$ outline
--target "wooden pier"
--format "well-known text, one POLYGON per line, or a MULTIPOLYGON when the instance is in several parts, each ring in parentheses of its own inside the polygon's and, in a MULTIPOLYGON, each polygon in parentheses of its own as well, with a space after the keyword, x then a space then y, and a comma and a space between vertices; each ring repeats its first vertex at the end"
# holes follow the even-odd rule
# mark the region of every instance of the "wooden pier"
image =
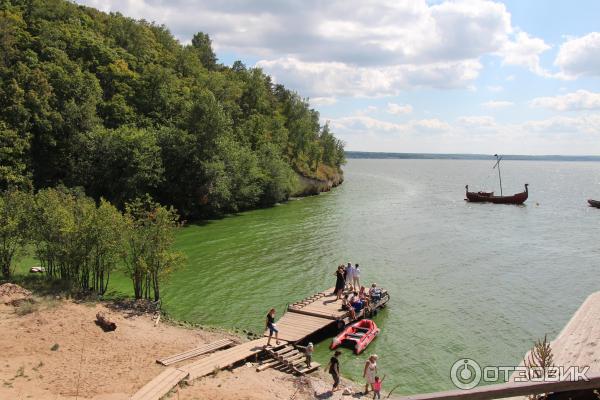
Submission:
POLYGON ((281 344, 276 345, 275 337, 271 339, 270 348, 266 349, 268 331, 259 339, 241 344, 222 350, 232 344, 229 340, 223 340, 195 348, 188 351, 157 360, 157 362, 166 365, 173 365, 187 360, 205 355, 204 357, 176 368, 169 367, 138 391, 131 399, 136 400, 157 400, 166 394, 182 381, 186 380, 190 381, 211 374, 215 371, 230 367, 245 360, 265 353, 272 358, 257 368, 258 372, 271 367, 285 371, 300 374, 310 373, 318 367, 319 363, 312 363, 311 367, 305 367, 303 359, 303 353, 295 349, 294 345, 308 338, 333 325, 340 319, 350 323, 348 316, 349 312, 342 310, 342 300, 337 300, 333 292, 334 288, 330 288, 288 306, 287 310, 276 323, 279 330, 278 338, 281 344))

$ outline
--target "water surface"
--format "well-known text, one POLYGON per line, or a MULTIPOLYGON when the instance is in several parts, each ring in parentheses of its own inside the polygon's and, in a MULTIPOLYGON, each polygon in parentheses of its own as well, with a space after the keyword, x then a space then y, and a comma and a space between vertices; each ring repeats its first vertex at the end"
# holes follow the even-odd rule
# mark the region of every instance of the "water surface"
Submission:
MULTIPOLYGON (((342 374, 358 379, 367 353, 379 354, 381 374, 387 373, 386 388, 401 384, 396 392, 405 394, 453 388, 448 375, 452 363, 462 357, 470 357, 485 365, 517 365, 534 340, 547 334, 554 338, 588 294, 599 289, 600 275, 597 238, 600 210, 587 207, 586 198, 600 195, 600 163, 570 162, 506 161, 502 168, 505 194, 523 191, 522 183, 530 183, 530 197, 525 206, 470 204, 464 201, 464 184, 470 184, 472 190, 497 188, 497 177, 490 161, 435 160, 350 160, 345 168, 346 183, 329 193, 294 201, 269 209, 253 211, 182 230, 177 246, 188 255, 188 265, 173 274, 163 289, 165 309, 176 318, 217 326, 244 328, 260 332, 264 314, 273 305, 281 315, 287 304, 335 284, 334 267, 345 261, 360 262, 364 283, 376 282, 388 288, 392 296, 388 309, 375 318, 383 332, 360 358, 345 351, 342 360, 342 374)), ((325 363, 330 355, 327 340, 317 346, 316 360, 325 363)))

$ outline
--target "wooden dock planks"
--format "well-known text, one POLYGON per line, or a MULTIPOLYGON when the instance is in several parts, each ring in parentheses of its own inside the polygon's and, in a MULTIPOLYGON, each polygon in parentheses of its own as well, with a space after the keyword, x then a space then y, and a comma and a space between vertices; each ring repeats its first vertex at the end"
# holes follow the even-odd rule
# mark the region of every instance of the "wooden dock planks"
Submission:
POLYGON ((175 368, 169 367, 149 382, 133 395, 129 400, 158 400, 164 396, 180 382, 188 376, 187 372, 175 368))
MULTIPOLYGON (((334 323, 334 320, 294 312, 290 310, 279 319, 276 324, 279 331, 278 336, 280 340, 284 340, 290 342, 297 342, 326 327, 334 323)), ((268 336, 270 332, 266 331, 264 335, 268 336)))
POLYGON ((235 343, 229 339, 223 339, 218 341, 208 344, 197 347, 188 351, 184 352, 161 359, 157 359, 156 362, 166 366, 182 361, 201 355, 206 354, 230 346, 235 343))
POLYGON ((332 294, 334 288, 318 293, 318 295, 312 296, 300 302, 292 304, 288 307, 288 311, 323 318, 334 320, 338 318, 343 318, 347 313, 347 311, 341 309, 342 305, 342 300, 336 300, 336 296, 332 294))
MULTIPOLYGON (((268 339, 264 337, 249 342, 243 343, 239 345, 210 355, 210 356, 181 367, 181 369, 189 374, 188 380, 193 380, 210 374, 217 369, 222 369, 241 361, 245 360, 263 351, 268 339)), ((275 340, 272 338, 272 344, 275 348, 275 340)))

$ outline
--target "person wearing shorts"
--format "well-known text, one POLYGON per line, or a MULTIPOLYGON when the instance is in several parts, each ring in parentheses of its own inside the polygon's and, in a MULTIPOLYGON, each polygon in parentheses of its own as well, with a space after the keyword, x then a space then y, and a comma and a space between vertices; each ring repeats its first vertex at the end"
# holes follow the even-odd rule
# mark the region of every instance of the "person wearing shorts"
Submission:
POLYGON ((269 335, 268 340, 266 346, 270 346, 271 337, 272 337, 274 333, 275 335, 276 344, 279 345, 278 334, 278 330, 275 324, 275 310, 276 309, 272 308, 267 315, 266 320, 266 326, 269 331, 269 335))

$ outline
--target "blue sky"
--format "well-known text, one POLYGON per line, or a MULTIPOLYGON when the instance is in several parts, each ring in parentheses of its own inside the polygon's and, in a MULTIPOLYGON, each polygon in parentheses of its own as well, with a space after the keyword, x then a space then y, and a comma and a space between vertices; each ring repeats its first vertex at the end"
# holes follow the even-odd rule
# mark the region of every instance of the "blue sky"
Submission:
POLYGON ((105 11, 120 11, 125 15, 164 24, 185 44, 195 32, 202 31, 210 34, 219 60, 227 65, 240 58, 246 65, 260 67, 277 81, 309 98, 312 106, 319 111, 323 123, 329 122, 334 132, 345 141, 349 150, 411 152, 543 154, 600 154, 600 27, 597 21, 600 10, 599 1, 518 0, 504 1, 471 0, 441 1, 411 0, 280 1, 274 0, 217 2, 206 0, 76 0, 105 11))

